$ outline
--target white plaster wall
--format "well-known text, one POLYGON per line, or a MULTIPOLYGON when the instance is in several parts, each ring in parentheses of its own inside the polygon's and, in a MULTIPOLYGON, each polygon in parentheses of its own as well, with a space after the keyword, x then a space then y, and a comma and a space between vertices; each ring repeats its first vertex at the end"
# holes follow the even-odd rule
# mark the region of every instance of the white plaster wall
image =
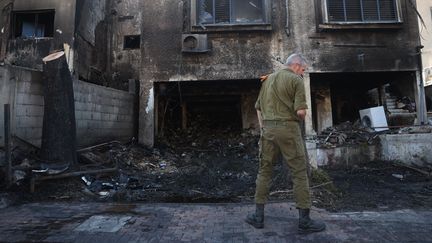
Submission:
POLYGON ((432 9, 431 11, 432 5, 432 0, 417 0, 417 8, 426 26, 423 26, 419 19, 419 29, 421 38, 420 39, 421 43, 424 47, 422 51, 422 57, 425 85, 432 85, 432 9))
POLYGON ((413 164, 421 166, 432 165, 432 133, 428 133, 426 134, 401 134, 391 135, 389 134, 380 136, 381 141, 382 153, 382 159, 385 160, 398 161, 405 164, 413 164))
POLYGON ((368 162, 376 160, 395 161, 408 165, 427 166, 432 166, 432 133, 427 133, 423 134, 388 134, 380 135, 381 145, 364 145, 350 146, 331 148, 317 148, 315 143, 307 143, 308 153, 311 165, 315 167, 323 166, 342 165, 351 166, 357 163, 368 162))

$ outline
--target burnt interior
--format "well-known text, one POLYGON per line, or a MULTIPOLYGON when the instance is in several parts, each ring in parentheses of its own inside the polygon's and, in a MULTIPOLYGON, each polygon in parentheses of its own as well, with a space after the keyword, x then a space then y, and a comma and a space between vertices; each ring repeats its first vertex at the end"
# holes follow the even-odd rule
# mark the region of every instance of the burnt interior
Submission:
POLYGON ((195 120, 205 122, 204 127, 205 126, 211 129, 221 129, 226 128, 241 129, 241 117, 240 96, 236 95, 229 96, 216 96, 209 99, 206 97, 202 97, 198 96, 186 100, 189 108, 188 113, 188 120, 196 124, 195 120))
POLYGON ((181 129, 186 130, 190 129, 207 130, 229 130, 240 131, 242 128, 242 96, 253 91, 257 93, 259 89, 259 80, 231 80, 229 81, 200 81, 178 82, 160 82, 156 84, 158 113, 157 118, 158 132, 162 134, 168 129, 181 129))
POLYGON ((413 112, 415 112, 415 104, 413 106, 406 114, 399 114, 400 109, 395 109, 400 107, 390 107, 390 101, 406 101, 411 103, 415 103, 415 96, 414 86, 416 77, 414 72, 364 72, 362 73, 332 73, 310 74, 311 82, 311 95, 313 122, 314 127, 317 131, 319 120, 319 116, 318 112, 322 112, 322 107, 318 107, 318 104, 323 103, 325 99, 331 100, 331 105, 326 107, 331 112, 332 122, 336 125, 347 121, 352 122, 359 120, 359 110, 379 106, 384 106, 389 124, 396 125, 401 125, 401 123, 410 123, 413 117, 413 112), (403 116, 406 121, 401 121, 404 119, 392 119, 396 116, 403 116))

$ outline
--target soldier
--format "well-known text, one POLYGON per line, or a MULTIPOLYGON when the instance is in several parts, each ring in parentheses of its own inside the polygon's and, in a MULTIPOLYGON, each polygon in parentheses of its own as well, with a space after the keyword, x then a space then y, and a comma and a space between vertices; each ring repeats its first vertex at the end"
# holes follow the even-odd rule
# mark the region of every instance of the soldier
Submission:
POLYGON ((302 76, 307 66, 305 59, 300 54, 292 54, 287 59, 285 64, 286 68, 275 72, 266 77, 262 84, 258 99, 255 105, 261 130, 260 145, 260 157, 259 170, 256 181, 256 188, 255 197, 256 209, 255 213, 248 215, 245 221, 256 228, 264 228, 264 205, 267 201, 272 177, 273 164, 281 153, 290 169, 293 177, 294 196, 299 213, 299 222, 298 229, 300 233, 304 233, 317 232, 325 230, 326 225, 322 222, 312 220, 309 216, 311 203, 307 171, 306 156, 300 129, 300 122, 305 119, 307 106, 305 98, 305 90, 302 76))

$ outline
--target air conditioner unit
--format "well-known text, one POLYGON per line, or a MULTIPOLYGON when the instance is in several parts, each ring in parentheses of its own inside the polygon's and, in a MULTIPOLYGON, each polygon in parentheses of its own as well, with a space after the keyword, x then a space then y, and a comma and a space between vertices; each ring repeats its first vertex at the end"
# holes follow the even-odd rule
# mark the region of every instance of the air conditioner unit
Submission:
POLYGON ((362 125, 373 128, 376 131, 381 131, 388 130, 388 125, 383 106, 377 106, 379 107, 374 107, 366 109, 360 110, 359 112, 362 125))
POLYGON ((198 53, 209 52, 208 47, 207 34, 183 34, 182 37, 182 52, 187 52, 198 53))

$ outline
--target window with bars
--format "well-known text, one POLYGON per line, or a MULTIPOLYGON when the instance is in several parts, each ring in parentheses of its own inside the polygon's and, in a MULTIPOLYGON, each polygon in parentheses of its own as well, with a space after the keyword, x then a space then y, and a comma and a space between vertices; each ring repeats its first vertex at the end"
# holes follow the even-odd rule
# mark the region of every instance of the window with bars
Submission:
POLYGON ((342 22, 349 23, 393 23, 400 22, 398 0, 326 0, 327 22, 332 23, 338 23, 342 22))
POLYGON ((266 23, 266 2, 267 0, 196 0, 196 12, 196 23, 199 25, 212 25, 235 24, 255 24, 266 23))

